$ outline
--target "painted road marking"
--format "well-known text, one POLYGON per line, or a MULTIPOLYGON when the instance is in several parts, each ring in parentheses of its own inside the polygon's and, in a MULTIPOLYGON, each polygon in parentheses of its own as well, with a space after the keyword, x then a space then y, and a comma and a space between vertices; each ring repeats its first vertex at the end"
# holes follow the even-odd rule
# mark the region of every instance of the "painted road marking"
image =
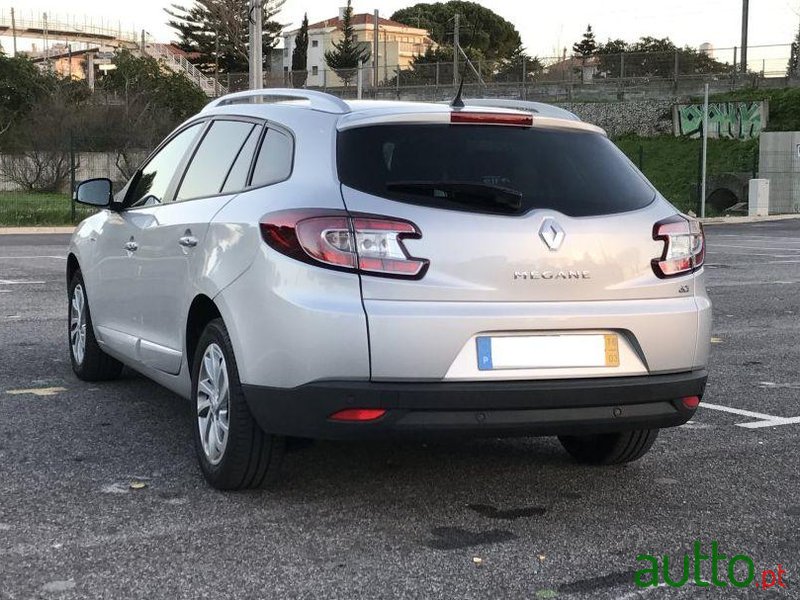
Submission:
POLYGON ((37 255, 35 256, 0 256, 0 260, 5 259, 50 259, 67 260, 67 257, 62 256, 46 255, 37 255))
POLYGON ((732 245, 724 244, 714 244, 713 247, 716 248, 729 248, 746 249, 768 251, 770 250, 775 251, 800 251, 800 248, 773 247, 755 246, 732 245))
POLYGON ((24 395, 28 394, 42 397, 49 396, 53 396, 65 391, 66 391, 66 388, 60 387, 47 387, 45 388, 19 389, 17 390, 7 390, 6 393, 13 395, 24 395))
POLYGON ((719 405, 705 402, 701 402, 700 407, 701 407, 751 418, 758 420, 754 422, 744 423, 737 423, 736 426, 750 429, 754 429, 800 423, 800 417, 782 417, 719 405))
POLYGON ((6 280, 0 279, 0 285, 14 285, 37 284, 44 284, 47 282, 41 281, 24 281, 6 280))

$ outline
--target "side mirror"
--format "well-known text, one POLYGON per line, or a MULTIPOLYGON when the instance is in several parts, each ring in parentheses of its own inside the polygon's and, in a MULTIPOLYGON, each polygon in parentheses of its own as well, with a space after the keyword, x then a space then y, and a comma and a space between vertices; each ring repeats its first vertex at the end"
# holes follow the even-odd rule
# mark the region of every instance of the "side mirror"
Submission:
POLYGON ((108 207, 112 200, 112 183, 110 179, 104 178, 97 178, 83 181, 77 186, 74 196, 75 201, 83 204, 100 207, 108 207))

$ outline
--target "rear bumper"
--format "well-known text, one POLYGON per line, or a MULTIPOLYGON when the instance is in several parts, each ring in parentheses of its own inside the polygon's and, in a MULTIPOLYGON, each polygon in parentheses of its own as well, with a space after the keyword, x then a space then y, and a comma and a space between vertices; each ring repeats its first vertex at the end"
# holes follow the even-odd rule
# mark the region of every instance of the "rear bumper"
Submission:
POLYGON ((705 369, 685 373, 647 376, 561 380, 483 382, 401 383, 338 381, 319 382, 289 389, 242 385, 251 412, 265 431, 280 435, 325 439, 380 438, 395 435, 441 436, 446 434, 503 437, 595 433, 678 426, 689 420, 695 411, 684 408, 679 400, 689 396, 703 396, 707 376, 705 369), (329 420, 330 415, 347 408, 367 408, 386 409, 386 415, 374 421, 353 423, 329 420))

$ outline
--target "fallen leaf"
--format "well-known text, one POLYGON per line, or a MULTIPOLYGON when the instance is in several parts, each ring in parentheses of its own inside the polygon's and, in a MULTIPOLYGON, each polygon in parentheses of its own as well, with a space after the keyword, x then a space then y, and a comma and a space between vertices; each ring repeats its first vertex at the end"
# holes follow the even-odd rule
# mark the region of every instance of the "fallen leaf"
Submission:
POLYGON ((542 554, 537 555, 537 557, 540 562, 542 562, 546 559, 546 555, 542 554))
POLYGON ((473 562, 474 564, 479 566, 483 563, 483 559, 479 557, 473 557, 473 562))
POLYGON ((547 600, 555 598, 558 596, 557 592, 553 590, 549 589, 543 589, 536 592, 536 598, 547 600))
POLYGON ((718 344, 723 343, 723 340, 720 338, 716 337, 712 337, 711 339, 711 343, 714 344, 718 344))
POLYGON ((143 489, 147 487, 146 483, 141 481, 133 480, 130 484, 130 489, 135 490, 139 490, 143 489))

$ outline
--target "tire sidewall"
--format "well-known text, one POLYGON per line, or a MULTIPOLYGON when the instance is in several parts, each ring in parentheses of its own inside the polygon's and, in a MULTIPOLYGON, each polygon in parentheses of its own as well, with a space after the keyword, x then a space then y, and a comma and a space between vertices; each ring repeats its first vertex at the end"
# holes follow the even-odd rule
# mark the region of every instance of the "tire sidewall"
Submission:
POLYGON ((68 290, 67 325, 67 332, 68 350, 73 371, 77 374, 83 373, 87 364, 90 339, 92 328, 91 315, 89 309, 89 303, 85 285, 80 271, 76 271, 73 275, 69 283, 68 290), (79 284, 82 288, 84 297, 84 304, 86 331, 86 337, 83 361, 79 364, 76 360, 72 349, 71 328, 71 313, 74 290, 79 284))

